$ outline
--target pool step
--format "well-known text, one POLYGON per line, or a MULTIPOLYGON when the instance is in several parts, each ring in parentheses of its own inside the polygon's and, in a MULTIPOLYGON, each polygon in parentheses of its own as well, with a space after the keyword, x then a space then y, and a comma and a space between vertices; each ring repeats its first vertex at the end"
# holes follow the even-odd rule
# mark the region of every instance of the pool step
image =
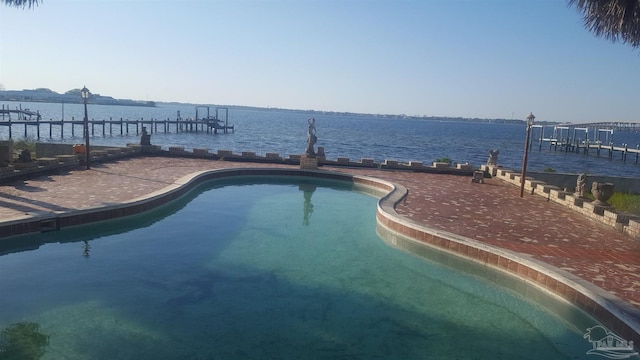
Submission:
POLYGON ((40 222, 40 231, 43 232, 47 232, 56 231, 60 230, 60 225, 59 218, 54 218, 50 219, 42 220, 40 222))

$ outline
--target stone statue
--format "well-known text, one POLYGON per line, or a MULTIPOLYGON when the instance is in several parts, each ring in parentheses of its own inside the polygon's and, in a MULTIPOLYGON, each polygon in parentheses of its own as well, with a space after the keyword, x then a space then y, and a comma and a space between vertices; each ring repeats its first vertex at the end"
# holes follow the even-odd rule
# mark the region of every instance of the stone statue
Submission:
POLYGON ((575 192, 579 197, 583 197, 584 195, 584 189, 586 184, 587 176, 585 173, 583 173, 579 175, 578 176, 576 184, 575 192))
POLYGON ((314 146, 317 141, 316 133, 315 120, 314 118, 310 118, 309 117, 308 122, 307 143, 306 152, 305 152, 307 157, 315 158, 316 156, 315 149, 314 151, 314 146))
POLYGON ((148 134, 145 126, 143 126, 142 129, 142 131, 140 145, 151 145, 150 139, 151 137, 152 136, 148 134))
POLYGON ((499 151, 498 149, 493 149, 495 150, 489 150, 489 157, 487 161, 487 165, 494 166, 498 165, 497 164, 498 157, 499 151))

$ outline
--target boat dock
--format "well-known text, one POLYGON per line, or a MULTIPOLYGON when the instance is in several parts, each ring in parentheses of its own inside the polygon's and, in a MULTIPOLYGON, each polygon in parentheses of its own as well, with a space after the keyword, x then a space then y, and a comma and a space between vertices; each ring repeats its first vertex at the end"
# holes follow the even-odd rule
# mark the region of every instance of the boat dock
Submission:
MULTIPOLYGON (((201 123, 202 127, 206 126, 207 132, 213 131, 213 133, 217 133, 218 130, 222 130, 225 134, 229 130, 234 131, 234 126, 228 124, 228 108, 224 107, 215 107, 215 115, 212 115, 210 111, 210 107, 206 106, 196 106, 195 123, 201 123), (206 110, 206 115, 201 118, 199 116, 199 110, 206 110), (222 112, 224 112, 224 120, 221 119, 222 112)), ((197 125, 196 128, 197 131, 197 125)))
POLYGON ((36 120, 42 118, 38 111, 32 111, 28 109, 24 109, 20 106, 19 108, 13 110, 3 105, 0 111, 0 115, 3 121, 5 120, 5 117, 11 120, 11 115, 13 114, 17 115, 17 119, 26 121, 31 120, 32 117, 36 117, 36 120))
MULTIPOLYGON (((88 120, 89 131, 92 137, 99 133, 103 136, 122 135, 140 135, 142 128, 146 126, 151 134, 161 132, 168 133, 173 131, 177 133, 186 132, 203 132, 216 134, 220 131, 226 133, 234 131, 234 125, 229 125, 229 118, 228 107, 216 107, 213 115, 208 107, 199 105, 196 109, 196 117, 192 119, 183 119, 178 112, 175 120, 168 119, 146 119, 142 118, 138 120, 120 119, 97 120, 93 119, 88 120), (204 110, 205 115, 198 117, 199 110, 204 110)), ((35 135, 37 139, 41 139, 43 134, 48 133, 48 138, 53 138, 55 129, 55 135, 64 138, 69 132, 72 138, 77 132, 82 137, 84 124, 84 119, 77 120, 73 118, 69 120, 42 120, 39 113, 21 109, 11 110, 2 108, 0 120, 0 125, 8 128, 9 139, 14 136, 14 126, 23 126, 25 139, 27 138, 31 128, 35 128, 35 135), (18 120, 12 120, 11 114, 18 114, 18 120), (35 115, 35 120, 30 119, 35 115)))
POLYGON ((585 154, 594 153, 598 156, 605 155, 610 158, 620 156, 621 161, 626 161, 630 154, 637 165, 640 158, 640 144, 624 144, 615 145, 613 141, 614 131, 640 131, 640 124, 636 123, 595 123, 593 124, 572 124, 558 125, 554 126, 550 129, 542 125, 532 125, 532 139, 529 145, 530 149, 533 147, 533 143, 537 141, 539 150, 544 146, 548 145, 550 150, 558 151, 581 153, 585 154))

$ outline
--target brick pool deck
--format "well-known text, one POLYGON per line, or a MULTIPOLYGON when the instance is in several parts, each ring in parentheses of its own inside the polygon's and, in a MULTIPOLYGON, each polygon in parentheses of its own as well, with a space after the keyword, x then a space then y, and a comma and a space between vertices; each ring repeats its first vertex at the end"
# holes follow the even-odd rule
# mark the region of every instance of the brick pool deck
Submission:
MULTIPOLYGON (((485 184, 471 183, 470 177, 357 168, 324 167, 320 169, 374 177, 404 185, 409 191, 407 198, 395 208, 399 214, 427 227, 446 231, 527 256, 562 269, 614 294, 640 310, 640 240, 630 238, 607 226, 593 221, 578 213, 540 197, 526 194, 524 198, 519 198, 519 188, 498 179, 486 179, 485 184)), ((50 212, 66 212, 120 203, 163 189, 182 177, 201 170, 255 167, 299 168, 295 166, 167 157, 137 157, 113 162, 96 164, 88 171, 81 169, 9 183, 0 186, 0 223, 50 212)))

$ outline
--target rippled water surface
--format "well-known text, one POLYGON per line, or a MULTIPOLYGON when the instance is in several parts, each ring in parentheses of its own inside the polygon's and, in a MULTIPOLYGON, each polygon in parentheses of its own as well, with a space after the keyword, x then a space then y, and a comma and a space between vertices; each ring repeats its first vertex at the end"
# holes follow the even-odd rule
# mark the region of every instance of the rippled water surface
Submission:
MULTIPOLYGON (((459 164, 468 162, 477 167, 487 162, 489 149, 500 149, 499 164, 507 168, 516 170, 521 169, 525 138, 525 125, 464 122, 449 122, 403 119, 390 119, 371 116, 328 115, 315 113, 272 110, 256 110, 229 108, 229 123, 235 126, 235 133, 215 135, 203 133, 175 133, 175 128, 170 128, 171 133, 160 132, 152 135, 152 143, 167 148, 171 146, 183 146, 187 149, 206 148, 213 152, 220 150, 231 150, 235 152, 254 151, 260 154, 275 152, 284 156, 303 153, 306 144, 307 118, 315 117, 318 141, 316 145, 324 147, 327 158, 347 157, 357 161, 363 158, 371 158, 381 163, 384 159, 403 161, 421 161, 428 165, 437 159, 446 157, 459 164)), ((636 164, 636 155, 630 155, 625 163, 617 153, 611 160, 606 152, 597 157, 594 150, 588 155, 550 150, 547 144, 539 152, 536 140, 529 156, 528 169, 534 171, 542 171, 549 168, 561 172, 640 177, 640 166, 636 164)), ((175 120, 179 110, 181 118, 195 118, 195 106, 165 104, 154 108, 121 106, 89 105, 89 117, 94 120, 125 119, 131 120, 168 119, 175 120)), ((3 103, 10 108, 27 107, 39 111, 44 119, 60 120, 64 113, 64 120, 82 120, 83 108, 78 104, 63 104, 33 103, 3 103)), ((130 127, 130 135, 120 136, 120 128, 114 125, 112 137, 107 124, 105 137, 100 126, 95 126, 92 140, 94 144, 111 145, 124 145, 138 142, 134 127, 130 127)), ((627 143, 632 149, 640 144, 640 133, 626 132, 615 132, 612 141, 617 146, 627 143)), ((49 140, 49 129, 46 125, 41 128, 41 137, 47 141, 60 141, 59 127, 54 128, 54 135, 49 140)), ((64 142, 81 142, 82 129, 77 125, 74 139, 67 125, 64 142)), ((24 126, 14 125, 12 129, 14 137, 24 137, 24 126)), ((36 138, 36 127, 28 127, 27 137, 36 138)), ((0 130, 0 138, 8 138, 8 129, 4 125, 0 130)), ((552 126, 545 129, 545 137, 550 137, 552 126)), ((533 129, 532 138, 538 138, 538 129, 533 129)), ((200 108, 199 117, 207 110, 200 108)), ((211 114, 215 112, 215 107, 211 107, 211 114)))

